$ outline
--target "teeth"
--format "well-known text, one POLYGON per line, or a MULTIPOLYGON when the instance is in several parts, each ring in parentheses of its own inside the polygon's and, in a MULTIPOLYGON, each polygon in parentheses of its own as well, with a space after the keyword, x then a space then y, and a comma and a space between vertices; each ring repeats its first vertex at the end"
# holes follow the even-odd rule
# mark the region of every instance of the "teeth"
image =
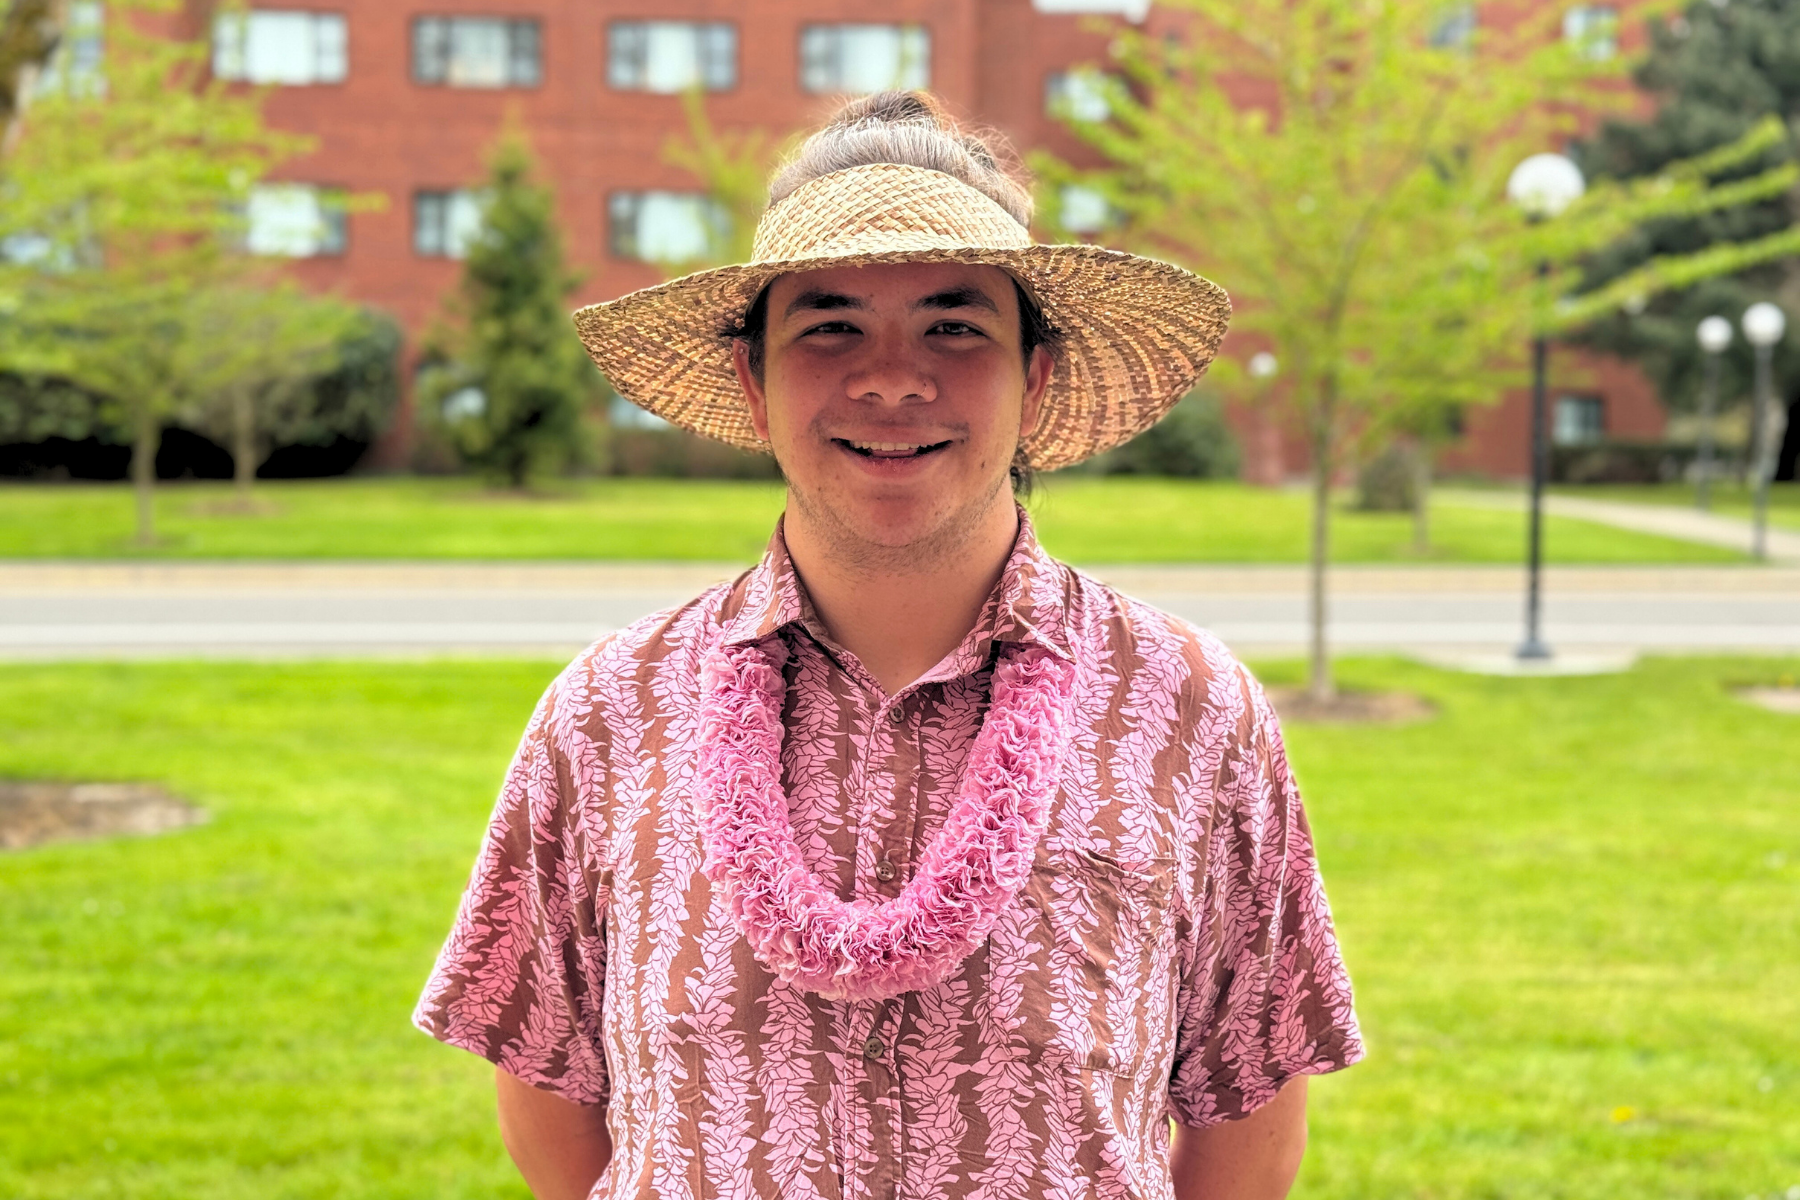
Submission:
POLYGON ((852 441, 851 445, 860 450, 883 452, 915 452, 924 448, 928 444, 872 442, 852 441))

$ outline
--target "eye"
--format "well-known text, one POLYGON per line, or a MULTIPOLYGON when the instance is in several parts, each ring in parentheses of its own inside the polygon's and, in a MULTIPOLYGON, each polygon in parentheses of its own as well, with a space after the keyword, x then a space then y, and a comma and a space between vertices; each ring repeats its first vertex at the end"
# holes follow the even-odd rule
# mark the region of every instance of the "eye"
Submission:
POLYGON ((825 322, 809 327, 802 332, 801 337, 805 337, 817 334, 824 334, 829 335, 861 332, 856 326, 846 321, 835 320, 825 322))
POLYGON ((935 334, 943 334, 955 337, 978 336, 984 336, 983 331, 968 322, 953 320, 947 320, 936 323, 929 332, 935 334))

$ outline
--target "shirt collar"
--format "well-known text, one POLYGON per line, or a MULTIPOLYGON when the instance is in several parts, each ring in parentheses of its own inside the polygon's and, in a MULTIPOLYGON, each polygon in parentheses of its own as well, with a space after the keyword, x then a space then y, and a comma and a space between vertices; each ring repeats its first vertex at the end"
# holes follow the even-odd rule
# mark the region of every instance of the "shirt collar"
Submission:
MULTIPOLYGON (((1068 635, 1068 599, 1074 586, 1070 570, 1042 549, 1026 511, 1019 507, 1019 531, 1002 573, 968 636, 944 664, 952 675, 979 668, 996 643, 1038 644, 1065 660, 1074 658, 1068 635)), ((790 625, 817 624, 813 609, 787 551, 782 524, 778 521, 762 560, 745 576, 735 591, 738 604, 733 612, 728 601, 721 628, 725 645, 741 645, 763 640, 790 625)), ((930 676, 944 676, 946 671, 936 670, 930 676)))

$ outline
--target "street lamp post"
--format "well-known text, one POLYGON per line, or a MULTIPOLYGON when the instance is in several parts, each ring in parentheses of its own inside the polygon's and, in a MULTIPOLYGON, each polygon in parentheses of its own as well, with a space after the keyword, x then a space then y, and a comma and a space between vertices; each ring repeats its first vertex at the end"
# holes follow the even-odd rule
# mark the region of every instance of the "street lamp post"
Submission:
POLYGON ((1769 420, 1772 384, 1772 350, 1785 333, 1785 313, 1773 303, 1760 302, 1748 308, 1742 319, 1743 333, 1755 350, 1755 380, 1751 460, 1754 477, 1753 555, 1760 560, 1767 557, 1767 507, 1769 483, 1772 472, 1769 420))
POLYGON ((1702 320, 1697 329, 1697 339, 1703 352, 1703 385, 1701 397, 1696 486, 1696 507, 1703 511, 1710 509, 1710 486, 1715 454, 1715 418, 1717 409, 1719 376, 1719 355, 1730 346, 1733 335, 1729 321, 1715 314, 1702 320))
MULTIPOLYGON (((1541 327, 1535 331, 1532 350, 1533 364, 1527 590, 1524 639, 1515 651, 1518 660, 1549 660, 1553 652, 1541 636, 1542 519, 1543 493, 1548 472, 1547 339, 1541 327)), ((1554 218, 1581 196, 1586 186, 1579 168, 1568 158, 1555 154, 1536 154, 1525 159, 1512 171, 1507 183, 1507 196, 1533 222, 1554 218)), ((1541 288, 1550 271, 1548 260, 1541 260, 1536 268, 1541 288)))

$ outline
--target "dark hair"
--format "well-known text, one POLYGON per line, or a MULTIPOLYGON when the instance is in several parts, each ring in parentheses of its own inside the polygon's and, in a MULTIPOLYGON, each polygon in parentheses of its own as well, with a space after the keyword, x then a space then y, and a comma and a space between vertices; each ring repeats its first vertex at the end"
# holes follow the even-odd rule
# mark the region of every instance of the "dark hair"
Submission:
MULTIPOLYGON (((804 184, 842 170, 879 163, 893 163, 940 171, 987 195, 1023 227, 1029 228, 1033 208, 1028 177, 1005 137, 991 131, 969 132, 950 117, 936 98, 924 92, 888 90, 847 103, 778 169, 770 184, 770 207, 780 203, 804 184)), ((1019 310, 1021 348, 1027 368, 1038 346, 1056 355, 1062 336, 1027 289, 1013 279, 1019 310)), ((725 337, 746 342, 751 373, 762 379, 767 318, 767 287, 762 289, 739 321, 722 331, 725 337)), ((1033 476, 1021 449, 1010 469, 1015 493, 1029 493, 1033 476)))

